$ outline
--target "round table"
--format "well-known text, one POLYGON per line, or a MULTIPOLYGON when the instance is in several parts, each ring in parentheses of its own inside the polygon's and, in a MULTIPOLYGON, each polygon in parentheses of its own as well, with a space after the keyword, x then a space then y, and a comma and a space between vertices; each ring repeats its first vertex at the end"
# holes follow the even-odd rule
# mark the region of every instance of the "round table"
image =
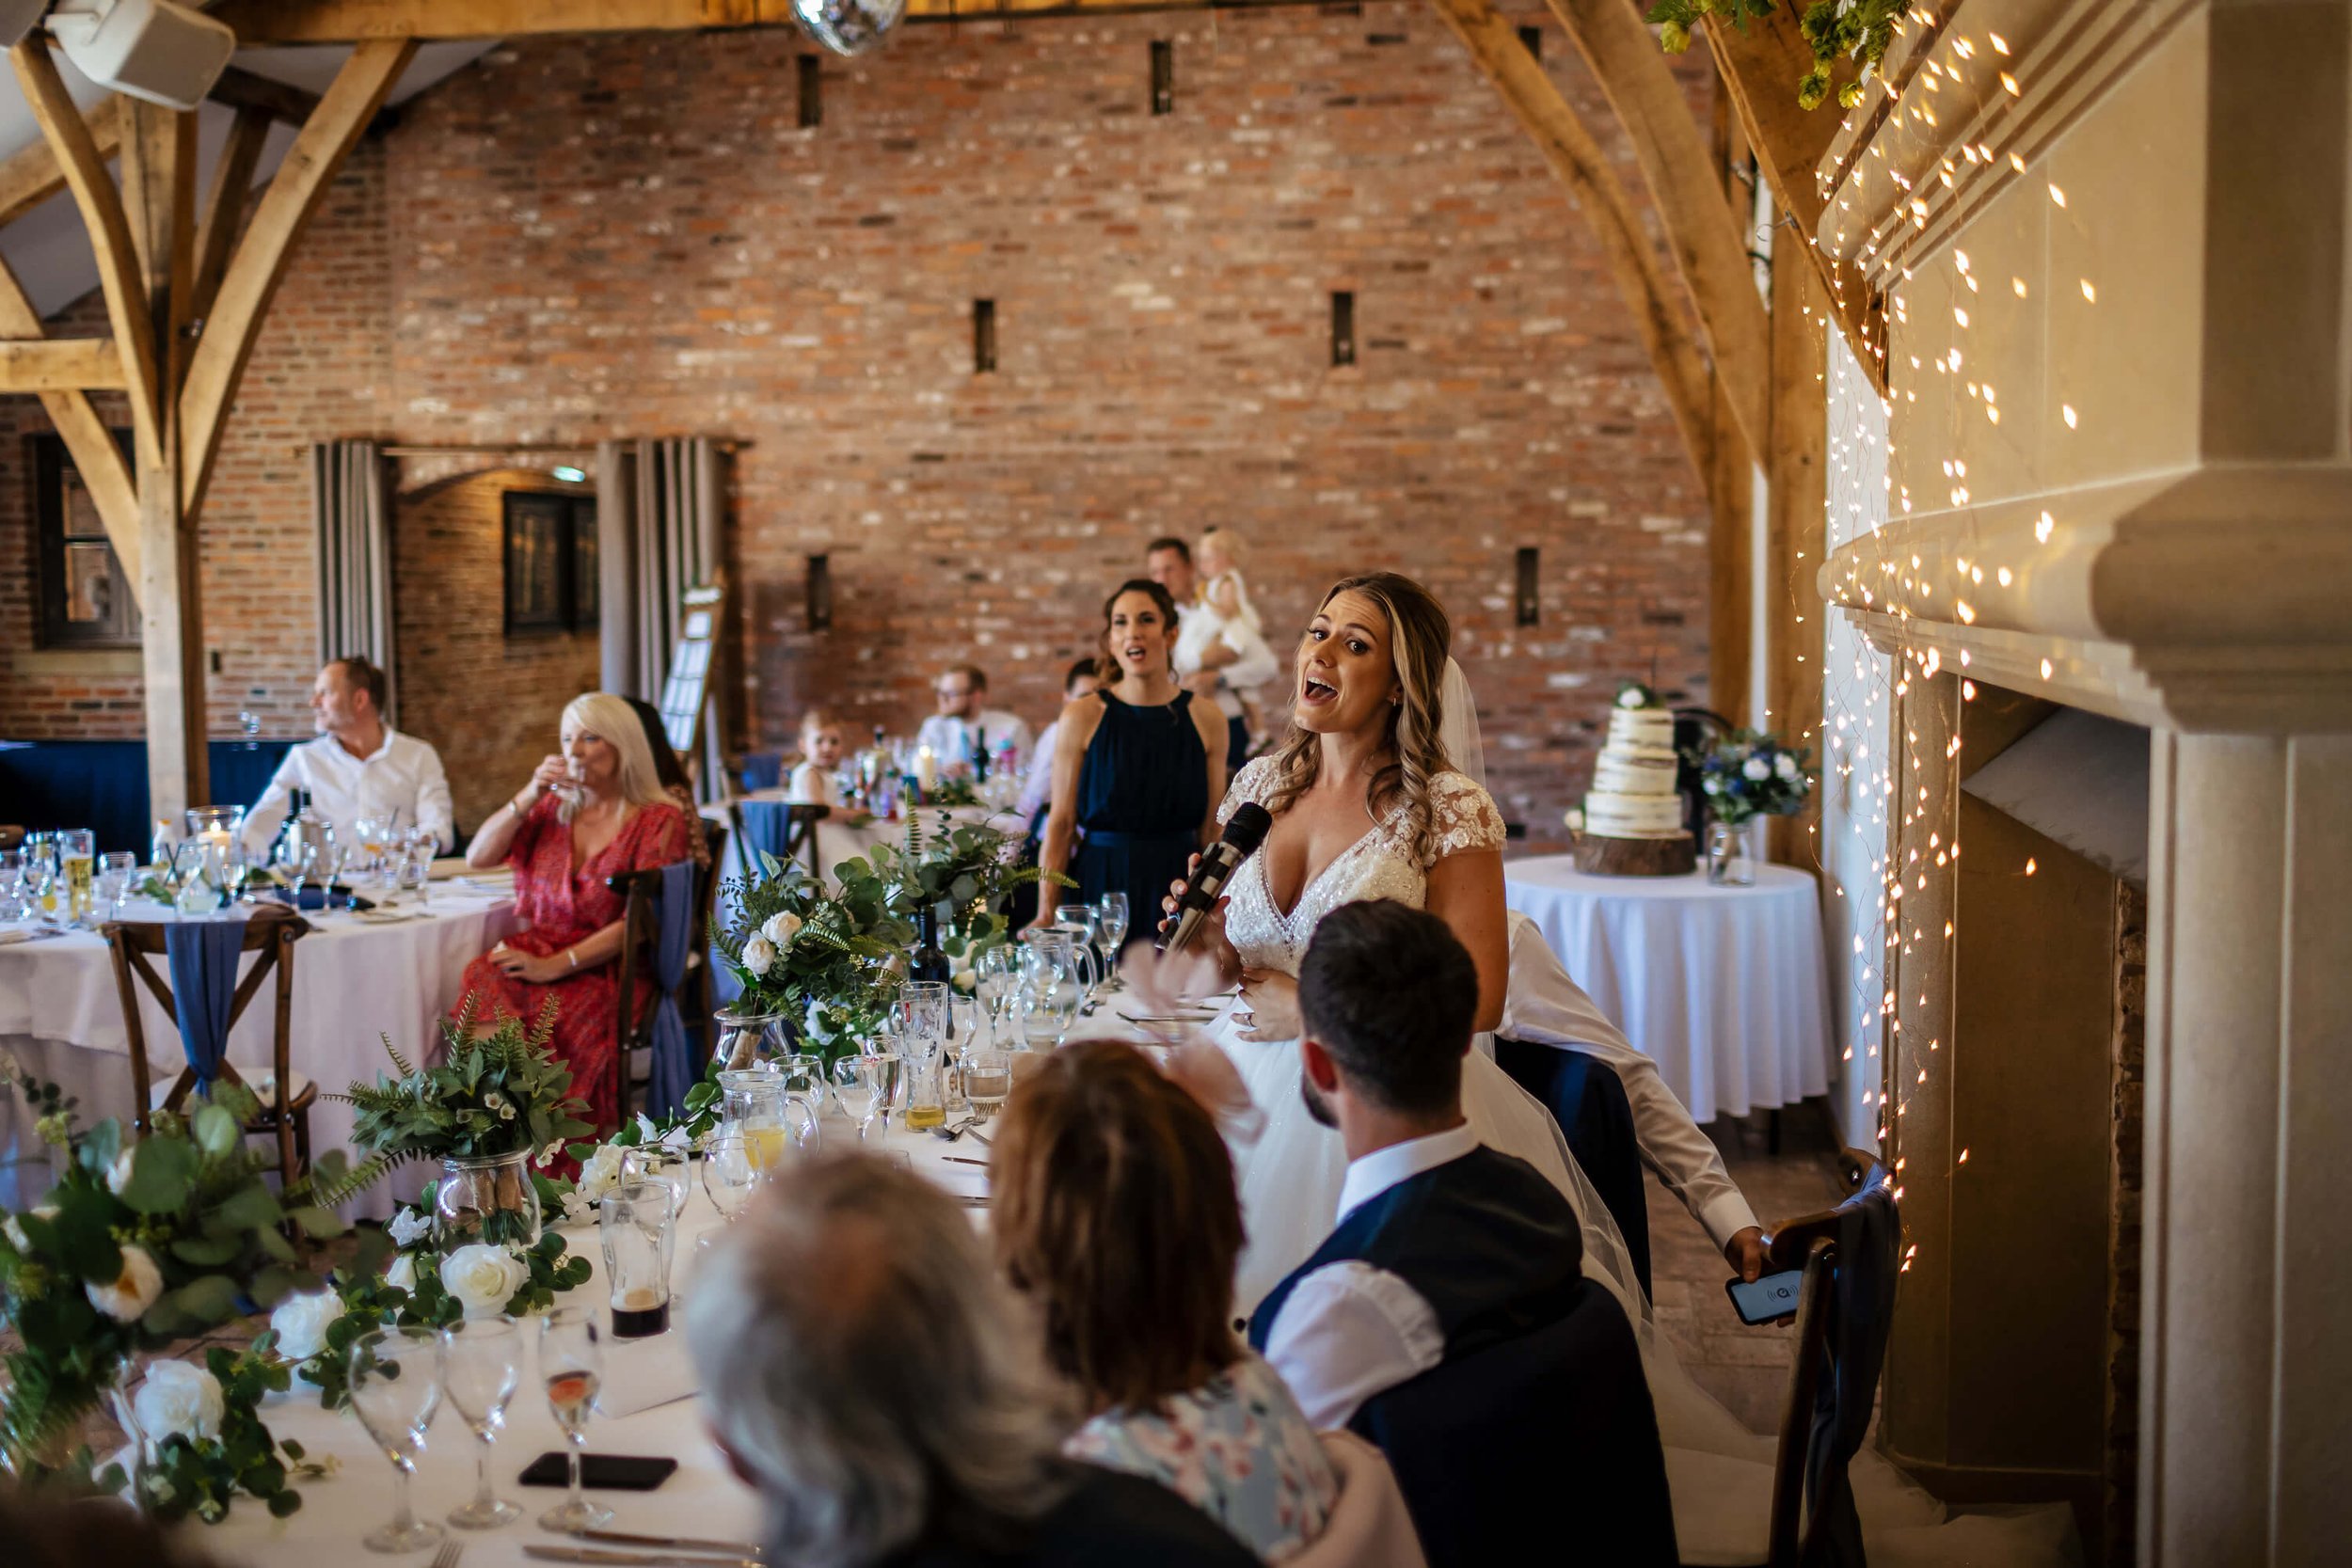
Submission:
MULTIPOLYGON (((411 1063, 438 1055, 440 1018, 456 1003, 465 965, 516 927, 511 893, 437 882, 422 909, 408 901, 385 913, 413 917, 382 922, 343 911, 305 913, 313 929, 296 944, 290 1036, 290 1063, 323 1091, 309 1114, 312 1153, 350 1146, 355 1109, 325 1095, 393 1069, 381 1039, 386 1035, 411 1063)), ((36 1077, 56 1082, 79 1100, 78 1115, 84 1126, 134 1111, 128 1037, 107 943, 96 932, 75 931, 0 947, 0 1045, 36 1077)), ((274 1010, 265 993, 257 997, 230 1035, 228 1057, 242 1069, 267 1071, 274 1058, 274 1010)), ((164 1008, 141 987, 139 994, 154 1080, 168 1085, 185 1065, 175 1026, 164 1008)), ((0 1096, 0 1162, 39 1151, 19 1099, 0 1096)), ((38 1199, 40 1166, 23 1183, 14 1165, 0 1163, 0 1206, 23 1207, 38 1199)), ((388 1181, 360 1196, 347 1212, 359 1218, 389 1213, 397 1189, 388 1181)), ((125 920, 170 918, 161 906, 136 901, 124 908, 125 920)))
POLYGON ((1636 1047, 1656 1060, 1661 1076, 1699 1123, 1827 1093, 1831 1048, 1825 963, 1817 884, 1810 876, 1787 866, 1758 864, 1752 887, 1710 886, 1702 871, 1674 878, 1600 877, 1579 872, 1568 856, 1524 859, 1505 864, 1506 904, 1532 918, 1573 978, 1636 1047))

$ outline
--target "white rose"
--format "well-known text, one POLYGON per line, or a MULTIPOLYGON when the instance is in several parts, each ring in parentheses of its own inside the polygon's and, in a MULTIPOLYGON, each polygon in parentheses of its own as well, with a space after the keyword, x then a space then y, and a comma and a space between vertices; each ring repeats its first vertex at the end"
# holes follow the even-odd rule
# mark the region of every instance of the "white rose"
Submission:
POLYGON ((111 1193, 119 1196, 130 1181, 133 1172, 137 1145, 134 1144, 121 1149, 109 1167, 104 1182, 111 1193))
POLYGON ((109 1284, 86 1284, 85 1291, 91 1304, 109 1318, 127 1323, 139 1319, 162 1294, 163 1282, 159 1268, 151 1255, 136 1245, 121 1246, 121 1270, 116 1280, 109 1284))
POLYGON ((1709 774, 1704 778, 1703 788, 1708 795, 1717 795, 1723 792, 1723 781, 1719 775, 1709 774))
POLYGON ((469 1319, 500 1316, 511 1297, 529 1280, 529 1264, 505 1246, 476 1243, 454 1250, 440 1263, 439 1275, 442 1285, 460 1304, 469 1319))
POLYGON ((1771 768, 1762 757, 1751 755, 1742 765, 1741 774, 1750 781, 1761 782, 1770 776, 1771 768))
POLYGON ((133 1401, 133 1414, 147 1443, 157 1444, 175 1433, 195 1440, 217 1438, 226 1402, 218 1381, 206 1370, 186 1362, 167 1360, 151 1363, 133 1401))
MULTIPOLYGON (((33 1246, 16 1215, 8 1215, 0 1224, 0 1232, 4 1232, 8 1243, 19 1254, 29 1254, 33 1246)), ((42 1204, 34 1207, 30 1212, 34 1216, 51 1220, 60 1212, 56 1205, 42 1204)))
POLYGON ((326 1348, 326 1332, 329 1325, 345 1314, 343 1305, 337 1293, 329 1291, 293 1295, 279 1305, 271 1314, 270 1326, 277 1337, 277 1351, 285 1359, 297 1362, 309 1360, 326 1348))
POLYGON ((402 1248, 411 1247, 430 1235, 431 1219, 418 1208, 405 1207, 388 1223, 387 1229, 391 1240, 402 1248))
POLYGON ((780 911, 771 917, 761 927, 761 935, 780 952, 787 950, 805 922, 801 917, 789 911, 780 911))
POLYGON ((414 1254, 404 1252, 398 1255, 387 1270, 384 1279, 386 1286, 406 1291, 414 1291, 417 1284, 414 1254))
POLYGON ((581 1197, 592 1204, 617 1184, 621 1174, 624 1152, 618 1146, 609 1143, 598 1146, 582 1166, 574 1187, 581 1197))
POLYGON ((1629 686, 1620 692, 1616 700, 1618 706, 1629 709, 1638 709, 1645 705, 1645 693, 1642 688, 1635 686, 1629 686))
POLYGON ((778 955, 777 949, 763 936, 755 935, 743 946, 741 958, 744 968, 756 977, 764 977, 774 963, 778 955))
POLYGON ((1774 764, 1774 769, 1780 779, 1790 782, 1795 781, 1799 775, 1799 768, 1793 753, 1782 752, 1777 757, 1774 764))

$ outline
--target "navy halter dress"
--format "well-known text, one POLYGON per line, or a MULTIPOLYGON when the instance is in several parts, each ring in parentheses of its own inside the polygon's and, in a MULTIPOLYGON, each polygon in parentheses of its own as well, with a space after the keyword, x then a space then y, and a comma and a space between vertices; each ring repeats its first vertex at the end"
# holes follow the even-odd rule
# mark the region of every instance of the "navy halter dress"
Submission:
POLYGON ((1149 936, 1157 927, 1160 906, 1170 883, 1184 877, 1209 812, 1206 751, 1190 711, 1192 693, 1184 691, 1168 706, 1137 707, 1120 701, 1106 691, 1097 694, 1105 710, 1086 752, 1077 785, 1076 821, 1084 835, 1068 869, 1079 886, 1059 895, 1093 902, 1108 892, 1126 892, 1130 907, 1129 942, 1149 936))

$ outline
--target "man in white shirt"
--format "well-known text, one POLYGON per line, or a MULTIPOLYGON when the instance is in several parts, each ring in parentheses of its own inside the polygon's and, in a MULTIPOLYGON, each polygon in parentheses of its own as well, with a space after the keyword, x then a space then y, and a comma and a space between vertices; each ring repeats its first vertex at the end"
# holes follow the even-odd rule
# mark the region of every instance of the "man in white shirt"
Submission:
MULTIPOLYGON (((1029 764, 1015 812, 1024 824, 1034 822, 1049 801, 1054 760, 1059 722, 1058 717, 1039 735, 1037 747, 1029 764)), ((1090 695, 1100 688, 1100 665, 1094 658, 1082 658, 1073 663, 1065 676, 1064 696, 1066 704, 1090 695)))
POLYGON ((1263 638, 1246 626, 1222 622, 1198 602, 1199 579, 1188 543, 1171 535, 1155 540, 1147 547, 1147 577, 1168 589, 1179 610, 1179 635, 1173 657, 1174 670, 1188 689, 1213 694, 1229 725, 1229 765, 1236 771, 1248 755, 1249 740, 1238 690, 1254 689, 1279 680, 1283 671, 1263 638))
POLYGON ((1609 1066, 1619 1078, 1629 1103, 1642 1158, 1708 1232, 1743 1279, 1754 1282, 1767 1267, 1763 1232, 1756 1214, 1729 1177, 1718 1150, 1660 1075, 1655 1062, 1636 1049, 1568 974, 1532 919, 1516 911, 1508 914, 1510 966, 1503 1020, 1494 1032, 1498 1041, 1576 1049, 1609 1066))
POLYGON ((342 835, 363 818, 389 819, 396 811, 401 823, 432 831, 443 853, 454 847, 453 801, 439 757, 429 744, 391 730, 381 719, 387 688, 384 673, 363 657, 348 657, 326 664, 314 680, 311 704, 318 738, 292 748, 245 822, 244 841, 249 854, 264 854, 286 816, 292 790, 302 789, 307 795, 306 816, 326 819, 342 835))
POLYGON ((933 687, 937 710, 924 721, 917 734, 917 746, 930 748, 937 766, 944 771, 958 767, 976 772, 975 758, 985 753, 993 762, 1001 745, 1009 739, 1024 758, 1031 752, 1032 732, 1025 722, 1011 713, 985 707, 989 678, 981 669, 969 664, 955 666, 940 673, 933 687))
POLYGON ((1440 918, 1391 900, 1345 905, 1321 920, 1298 975, 1302 1094, 1315 1117, 1337 1128, 1349 1156, 1338 1226, 1320 1249, 1262 1301, 1248 1323, 1248 1340, 1281 1375, 1317 1429, 1346 1427, 1370 1399, 1442 1363, 1557 1322, 1583 1298, 1581 1225, 1567 1197, 1528 1164, 1482 1146, 1460 1110, 1461 1067, 1472 1036, 1479 984, 1471 958, 1440 918))

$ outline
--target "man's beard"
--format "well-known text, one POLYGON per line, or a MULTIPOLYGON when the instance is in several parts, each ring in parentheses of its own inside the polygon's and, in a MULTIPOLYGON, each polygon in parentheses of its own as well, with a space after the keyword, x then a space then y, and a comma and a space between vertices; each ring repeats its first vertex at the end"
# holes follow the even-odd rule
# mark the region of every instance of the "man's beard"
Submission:
POLYGON ((1311 1081, 1302 1073, 1299 1083, 1301 1098, 1310 1116, 1319 1124, 1327 1128, 1337 1128, 1337 1117, 1328 1101, 1311 1081))

